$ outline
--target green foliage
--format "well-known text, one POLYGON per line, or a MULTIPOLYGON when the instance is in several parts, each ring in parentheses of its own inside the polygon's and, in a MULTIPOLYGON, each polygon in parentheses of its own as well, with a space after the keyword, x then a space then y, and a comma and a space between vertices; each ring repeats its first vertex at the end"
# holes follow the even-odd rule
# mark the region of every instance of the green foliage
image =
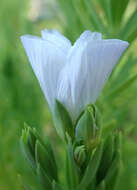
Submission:
POLYGON ((99 165, 102 153, 102 142, 96 149, 96 150, 91 157, 88 164, 84 174, 83 178, 80 183, 78 187, 77 186, 77 190, 79 190, 86 189, 90 184, 95 182, 95 178, 99 165))
MULTIPOLYGON (((78 122, 78 124, 80 120, 81 133, 83 129, 84 137, 80 134, 80 138, 76 137, 77 130, 75 130, 75 134, 73 138, 67 133, 67 129, 63 131, 66 136, 65 149, 66 155, 65 166, 63 173, 66 174, 66 182, 63 189, 74 190, 87 190, 91 188, 95 190, 99 187, 103 185, 103 188, 107 190, 111 188, 114 190, 116 189, 117 181, 118 180, 121 167, 121 139, 120 133, 117 131, 109 133, 107 137, 100 133, 101 132, 101 128, 97 129, 100 131, 96 134, 90 133, 93 135, 89 137, 85 131, 84 127, 91 127, 91 119, 92 121, 92 128, 96 129, 95 121, 96 117, 96 112, 93 105, 90 105, 80 117, 78 122), (95 143, 94 147, 91 148, 91 141, 96 142, 95 135, 98 139, 98 143, 95 143), (85 138, 90 138, 87 140, 85 144, 85 138)), ((22 131, 21 143, 24 151, 24 153, 33 172, 38 184, 34 186, 36 187, 40 186, 41 190, 47 189, 52 190, 56 188, 61 189, 63 183, 62 179, 58 179, 59 173, 59 169, 56 164, 55 159, 52 148, 48 139, 46 139, 46 145, 44 142, 39 136, 36 131, 25 124, 25 127, 22 131)), ((68 118, 64 116, 63 120, 64 120, 63 124, 65 125, 68 118)), ((27 189, 32 187, 30 185, 26 185, 27 189)), ((54 149, 56 156, 57 151, 54 149)), ((61 108, 62 106, 61 102, 60 104, 61 108)), ((93 129, 90 131, 94 131, 93 129)))
POLYGON ((137 6, 136 3, 132 2, 132 0, 99 0, 66 0, 68 1, 62 0, 57 0, 58 4, 59 4, 62 11, 63 17, 65 19, 64 24, 65 22, 64 27, 66 35, 73 41, 77 38, 76 37, 80 35, 83 30, 88 29, 89 29, 101 32, 106 38, 118 38, 132 42, 136 38, 137 28, 136 19, 137 15, 137 11, 135 8, 129 18, 126 17, 126 12, 127 8, 131 6, 130 1, 132 4, 132 6, 137 6), (73 25, 73 32, 69 27, 73 25), (72 34, 75 33, 75 35, 72 34))
MULTIPOLYGON (((118 38, 129 41, 131 45, 113 72, 102 93, 96 103, 102 115, 102 135, 110 143, 107 148, 106 143, 101 153, 105 155, 100 160, 104 166, 105 161, 105 157, 110 157, 109 163, 114 152, 108 152, 104 149, 111 149, 115 143, 115 139, 108 137, 112 133, 118 128, 123 134, 122 144, 123 150, 123 166, 121 163, 121 152, 118 151, 111 165, 110 169, 106 168, 109 173, 102 182, 98 185, 98 189, 107 190, 111 189, 115 180, 117 181, 116 176, 121 175, 120 180, 115 190, 128 189, 137 190, 137 160, 136 156, 137 130, 136 126, 137 120, 136 114, 137 112, 137 103, 136 99, 137 91, 137 84, 136 80, 137 70, 136 44, 137 30, 137 0, 56 0, 60 8, 58 14, 60 19, 50 22, 33 22, 28 19, 29 1, 8 0, 6 1, 2 0, 0 7, 0 22, 1 26, 0 35, 0 89, 1 94, 0 103, 1 110, 0 119, 0 148, 1 152, 0 159, 0 189, 5 190, 12 190, 21 189, 32 190, 43 189, 35 175, 36 172, 40 174, 41 180, 48 181, 46 171, 50 176, 56 173, 55 170, 52 174, 46 169, 42 171, 41 166, 46 167, 43 163, 43 157, 37 158, 41 164, 35 162, 38 149, 49 161, 47 154, 54 155, 51 148, 44 152, 46 146, 50 147, 48 140, 44 140, 46 145, 42 142, 35 130, 33 130, 34 136, 37 136, 38 141, 33 144, 33 134, 29 138, 31 150, 36 146, 36 156, 34 152, 29 152, 28 147, 24 143, 24 148, 33 168, 38 168, 33 175, 22 155, 20 150, 18 141, 24 121, 32 125, 40 126, 44 126, 51 123, 49 113, 43 104, 44 100, 37 82, 30 67, 27 63, 27 58, 25 59, 24 51, 20 44, 19 37, 25 33, 35 33, 45 27, 49 27, 54 28, 59 27, 73 43, 79 35, 86 29, 101 32, 104 38, 118 38), (17 178, 17 173, 22 173, 24 177, 22 181, 24 187, 21 187, 17 178), (115 170, 119 166, 121 170, 118 175, 115 170), (113 176, 111 181, 108 176, 113 176)), ((81 177, 72 153, 76 147, 73 143, 74 137, 74 127, 73 129, 73 138, 69 140, 69 147, 65 148, 67 153, 69 149, 69 155, 66 168, 71 168, 67 172, 67 176, 76 175, 80 177, 74 177, 75 181, 70 186, 77 185, 81 177), (72 173, 68 173, 72 171, 76 171, 72 173)), ((49 132, 51 139, 54 139, 52 148, 57 149, 56 155, 63 163, 64 149, 59 139, 55 138, 54 132, 49 132)), ((63 190, 65 184, 70 184, 70 179, 66 179, 61 186, 57 181, 49 182, 48 187, 54 190, 63 190)), ((102 169, 99 170, 96 164, 93 169, 93 173, 97 173, 99 179, 102 179, 102 169)), ((64 179, 63 167, 61 163, 59 173, 59 179, 64 179)), ((95 189, 95 184, 89 184, 88 189, 95 189)), ((70 136, 72 128, 65 126, 70 136)), ((96 141, 94 147, 98 146, 99 140, 96 141)), ((63 118, 68 116, 64 112, 63 118)), ((86 160, 85 166, 89 160, 86 160)), ((38 130, 41 131, 39 127, 38 130)))

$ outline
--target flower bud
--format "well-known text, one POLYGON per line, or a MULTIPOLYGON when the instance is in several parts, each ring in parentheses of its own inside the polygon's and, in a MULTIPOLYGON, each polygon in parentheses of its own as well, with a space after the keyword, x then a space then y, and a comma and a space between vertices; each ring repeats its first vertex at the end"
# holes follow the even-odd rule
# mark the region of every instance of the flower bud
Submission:
POLYGON ((89 142, 90 142, 96 138, 97 134, 97 133, 99 130, 100 126, 98 120, 99 120, 98 115, 99 115, 97 110, 94 105, 88 105, 85 110, 84 112, 77 123, 75 134, 76 139, 78 140, 82 140, 84 143, 85 144, 89 144, 89 142))
POLYGON ((82 166, 86 159, 86 154, 85 147, 86 146, 82 145, 77 147, 76 148, 74 152, 74 157, 76 161, 79 166, 82 166))
POLYGON ((80 118, 77 124, 75 133, 76 139, 81 140, 85 141, 83 142, 88 142, 89 140, 93 138, 94 134, 94 119, 93 114, 90 113, 89 110, 85 110, 83 114, 80 118))

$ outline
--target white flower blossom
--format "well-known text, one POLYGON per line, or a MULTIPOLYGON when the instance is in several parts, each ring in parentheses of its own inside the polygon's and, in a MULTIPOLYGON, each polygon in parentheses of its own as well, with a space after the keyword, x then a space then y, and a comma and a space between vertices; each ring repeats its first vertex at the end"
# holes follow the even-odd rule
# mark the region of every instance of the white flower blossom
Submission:
POLYGON ((79 115, 90 102, 95 103, 96 100, 105 83, 122 54, 128 46, 128 42, 116 39, 103 39, 100 33, 95 32, 85 31, 76 42, 72 46, 70 41, 60 33, 56 30, 42 30, 42 38, 29 35, 25 35, 21 37, 21 39, 25 49, 30 62, 46 98, 52 112, 54 112, 55 99, 58 99, 65 107, 69 113, 73 121, 75 121, 79 115))

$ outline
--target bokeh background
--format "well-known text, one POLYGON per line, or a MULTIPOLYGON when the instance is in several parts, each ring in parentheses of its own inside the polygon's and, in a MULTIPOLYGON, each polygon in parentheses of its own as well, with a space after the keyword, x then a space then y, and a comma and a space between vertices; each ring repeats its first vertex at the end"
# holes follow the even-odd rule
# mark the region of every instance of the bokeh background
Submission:
POLYGON ((21 151, 20 142, 21 130, 25 122, 31 126, 36 127, 41 135, 48 135, 52 142, 54 149, 58 150, 59 154, 62 155, 61 142, 57 136, 53 126, 51 115, 44 97, 34 74, 29 64, 23 48, 20 41, 20 36, 27 33, 35 35, 40 35, 40 31, 45 28, 53 28, 57 29, 66 35, 73 43, 76 39, 84 30, 89 29, 93 31, 97 31, 102 33, 104 38, 117 38, 129 41, 130 46, 115 69, 96 103, 98 106, 102 115, 103 125, 109 128, 116 127, 122 131, 123 137, 122 143, 123 151, 123 160, 121 176, 117 190, 137 190, 137 0, 25 0, 21 1, 17 0, 1 0, 0 5, 0 190, 17 190, 21 189, 18 175, 21 175, 28 180, 33 182, 31 171, 21 151))

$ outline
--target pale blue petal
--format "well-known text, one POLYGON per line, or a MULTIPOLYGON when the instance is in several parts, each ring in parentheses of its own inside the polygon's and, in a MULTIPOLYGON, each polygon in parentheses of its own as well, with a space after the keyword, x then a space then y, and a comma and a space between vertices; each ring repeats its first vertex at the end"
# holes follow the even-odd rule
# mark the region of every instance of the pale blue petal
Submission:
POLYGON ((46 30, 42 30, 41 33, 43 39, 48 41, 52 43, 61 49, 62 49, 63 52, 67 54, 71 47, 71 42, 64 36, 58 31, 56 30, 50 30, 44 29, 46 30))
MULTIPOLYGON (((84 31, 76 41, 74 44, 71 48, 68 54, 68 59, 72 59, 70 58, 75 54, 75 50, 77 51, 78 48, 82 48, 83 47, 88 43, 90 42, 88 41, 97 40, 101 40, 102 38, 102 34, 97 32, 92 32, 88 30, 87 30, 85 31, 84 31)), ((68 61, 69 63, 69 60, 68 61)))
POLYGON ((46 98, 51 109, 53 112, 53 108, 55 101, 55 99, 57 95, 57 83, 59 75, 59 74, 65 63, 66 59, 66 55, 59 48, 55 46, 51 43, 45 40, 43 40, 40 38, 33 36, 26 35, 21 37, 22 42, 30 62, 35 74, 36 74, 38 80, 46 98))
POLYGON ((58 86, 58 98, 60 102, 62 102, 70 114, 73 121, 75 121, 80 112, 83 110, 83 105, 81 104, 77 104, 76 106, 76 102, 75 97, 73 93, 75 90, 77 94, 77 90, 79 84, 80 86, 79 81, 75 80, 75 78, 79 76, 75 76, 78 75, 79 75, 79 70, 81 66, 81 64, 80 64, 83 58, 83 51, 84 49, 87 45, 89 41, 100 40, 102 39, 102 35, 100 33, 96 32, 92 32, 88 30, 84 32, 83 32, 81 36, 77 40, 71 48, 68 54, 68 56, 67 63, 65 67, 62 71, 59 79, 58 86), (74 77, 73 72, 75 72, 75 75, 74 77), (74 91, 71 90, 75 88, 76 88, 74 91), (71 76, 71 71, 72 73, 72 79, 71 76))
POLYGON ((69 75, 69 67, 66 63, 66 65, 62 70, 60 74, 60 76, 58 82, 58 90, 57 99, 64 105, 66 109, 69 113, 74 123, 75 121, 75 104, 73 104, 72 99, 71 93, 71 89, 69 75))
POLYGON ((95 38, 96 40, 90 37, 89 33, 77 43, 80 45, 75 44, 70 53, 68 59, 66 68, 62 72, 66 75, 66 79, 67 80, 63 81, 60 76, 60 85, 59 90, 58 97, 68 109, 74 122, 79 115, 86 105, 90 103, 90 102, 95 103, 96 100, 105 83, 117 62, 124 51, 128 47, 128 43, 120 40, 101 40, 101 38, 95 38), (67 91, 69 92, 67 96, 67 91), (83 42, 82 44, 82 40, 84 40, 83 42))
POLYGON ((84 82, 82 87, 81 85, 81 92, 85 89, 86 94, 83 94, 83 104, 86 105, 87 105, 91 100, 94 104, 104 86, 113 69, 123 53, 128 46, 129 45, 127 42, 119 40, 114 40, 116 39, 112 40, 102 40, 94 42, 94 44, 92 44, 92 42, 87 45, 86 49, 86 53, 84 52, 83 51, 83 55, 85 58, 85 66, 86 70, 85 83, 84 82), (85 95, 85 99, 84 97, 85 95))

